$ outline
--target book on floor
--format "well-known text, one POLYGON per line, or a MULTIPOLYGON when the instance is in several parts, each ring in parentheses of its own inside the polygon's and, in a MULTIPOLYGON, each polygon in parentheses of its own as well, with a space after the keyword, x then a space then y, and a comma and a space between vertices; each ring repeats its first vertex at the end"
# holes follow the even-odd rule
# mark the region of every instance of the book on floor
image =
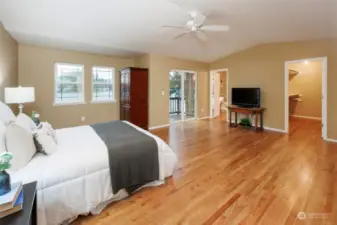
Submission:
POLYGON ((0 218, 2 218, 6 216, 10 215, 23 209, 24 192, 22 188, 21 191, 15 203, 14 204, 13 208, 11 208, 7 210, 0 212, 0 218))
POLYGON ((8 193, 4 195, 0 196, 0 212, 13 208, 22 189, 22 182, 11 183, 11 191, 8 193))

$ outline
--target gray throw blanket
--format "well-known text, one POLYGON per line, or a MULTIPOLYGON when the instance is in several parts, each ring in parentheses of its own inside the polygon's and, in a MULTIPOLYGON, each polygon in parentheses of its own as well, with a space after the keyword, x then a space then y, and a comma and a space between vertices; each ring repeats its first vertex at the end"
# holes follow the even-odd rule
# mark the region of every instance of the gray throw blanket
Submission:
POLYGON ((116 194, 120 189, 125 189, 130 193, 147 183, 159 179, 159 171, 158 148, 156 141, 151 137, 145 134, 131 126, 121 121, 112 121, 112 122, 90 125, 104 142, 108 149, 108 153, 112 188, 113 193, 116 194))

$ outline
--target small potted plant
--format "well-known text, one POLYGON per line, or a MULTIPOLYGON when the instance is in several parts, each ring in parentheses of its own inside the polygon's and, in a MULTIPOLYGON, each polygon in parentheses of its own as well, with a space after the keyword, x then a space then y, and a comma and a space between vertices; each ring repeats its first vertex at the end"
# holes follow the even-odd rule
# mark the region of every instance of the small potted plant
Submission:
POLYGON ((39 123, 40 125, 40 120, 39 119, 40 115, 39 114, 36 110, 33 110, 31 116, 32 119, 38 127, 39 123))
POLYGON ((7 152, 5 152, 0 155, 0 196, 4 195, 11 191, 11 183, 10 176, 6 171, 6 169, 9 169, 11 165, 10 162, 13 157, 11 153, 7 152))

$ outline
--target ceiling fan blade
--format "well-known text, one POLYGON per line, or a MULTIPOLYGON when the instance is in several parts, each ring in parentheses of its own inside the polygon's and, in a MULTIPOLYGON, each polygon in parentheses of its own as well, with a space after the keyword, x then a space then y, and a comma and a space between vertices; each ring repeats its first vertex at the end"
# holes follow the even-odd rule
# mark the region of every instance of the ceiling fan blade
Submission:
POLYGON ((174 38, 174 40, 176 40, 190 33, 190 31, 188 32, 186 32, 179 35, 174 38))
POLYGON ((164 25, 161 27, 166 28, 182 29, 187 30, 188 28, 180 26, 168 26, 164 25))
POLYGON ((216 32, 229 31, 230 29, 230 27, 226 25, 204 25, 206 26, 202 26, 201 29, 205 31, 212 31, 216 32))
POLYGON ((195 35, 199 38, 197 39, 201 39, 200 40, 205 42, 209 40, 208 35, 203 31, 199 31, 195 33, 197 34, 195 35))
POLYGON ((194 22, 199 25, 203 24, 206 18, 206 16, 202 14, 198 13, 196 14, 195 14, 194 18, 194 22))

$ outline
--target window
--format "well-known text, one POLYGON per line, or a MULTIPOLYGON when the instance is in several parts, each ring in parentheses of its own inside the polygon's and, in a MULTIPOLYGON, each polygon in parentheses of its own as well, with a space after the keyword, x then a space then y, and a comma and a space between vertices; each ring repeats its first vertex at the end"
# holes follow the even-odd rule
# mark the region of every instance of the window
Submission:
POLYGON ((84 103, 84 65, 69 64, 61 63, 56 63, 55 66, 55 105, 69 104, 84 103))
POLYGON ((114 88, 114 75, 115 71, 114 68, 108 67, 93 67, 92 70, 92 102, 110 102, 115 101, 114 88))

